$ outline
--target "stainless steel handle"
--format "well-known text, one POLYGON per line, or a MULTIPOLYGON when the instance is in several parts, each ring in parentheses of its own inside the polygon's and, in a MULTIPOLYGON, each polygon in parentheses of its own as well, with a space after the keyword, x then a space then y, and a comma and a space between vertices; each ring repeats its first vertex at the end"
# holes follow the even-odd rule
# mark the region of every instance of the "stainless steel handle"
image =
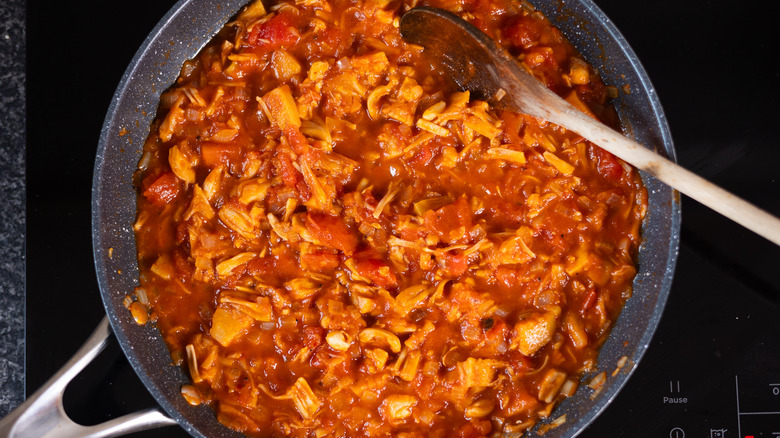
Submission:
POLYGON ((111 334, 107 318, 105 316, 93 333, 77 352, 49 381, 22 404, 0 421, 0 437, 17 438, 68 438, 85 437, 96 438, 120 436, 133 432, 177 424, 156 408, 127 415, 93 426, 82 426, 72 421, 65 412, 62 401, 64 392, 70 381, 80 373, 106 346, 111 334))

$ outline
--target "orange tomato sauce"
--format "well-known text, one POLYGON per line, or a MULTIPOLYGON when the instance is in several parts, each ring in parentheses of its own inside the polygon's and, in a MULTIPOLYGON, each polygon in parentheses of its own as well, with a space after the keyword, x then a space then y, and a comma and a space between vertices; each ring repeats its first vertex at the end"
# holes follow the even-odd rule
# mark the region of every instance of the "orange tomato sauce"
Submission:
MULTIPOLYGON (((532 117, 497 110, 451 87, 419 48, 403 43, 397 28, 399 16, 418 2, 370 0, 303 0, 246 7, 195 59, 186 62, 176 83, 164 93, 134 179, 139 193, 136 225, 140 285, 127 303, 135 314, 147 312, 169 346, 174 362, 184 367, 193 380, 181 393, 192 404, 208 403, 224 425, 252 436, 475 436, 522 432, 550 414, 558 401, 574 393, 583 374, 594 371, 599 349, 631 291, 647 195, 637 171, 573 133, 532 117)), ((608 100, 609 89, 548 20, 528 5, 504 0, 437 0, 421 3, 454 11, 497 40, 546 85, 585 112, 615 126, 617 117, 608 100)))

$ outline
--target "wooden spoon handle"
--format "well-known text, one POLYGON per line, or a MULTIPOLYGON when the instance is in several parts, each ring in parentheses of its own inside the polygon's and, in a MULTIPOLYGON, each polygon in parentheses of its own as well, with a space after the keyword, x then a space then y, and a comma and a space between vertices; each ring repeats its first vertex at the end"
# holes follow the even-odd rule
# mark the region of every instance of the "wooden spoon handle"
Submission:
MULTIPOLYGON (((565 120, 549 120, 552 122, 564 126, 578 133, 592 142, 637 168, 645 172, 739 224, 780 246, 780 219, 762 210, 733 194, 629 139, 582 113, 576 114, 566 111, 565 120)), ((550 117, 555 119, 557 114, 550 117)))

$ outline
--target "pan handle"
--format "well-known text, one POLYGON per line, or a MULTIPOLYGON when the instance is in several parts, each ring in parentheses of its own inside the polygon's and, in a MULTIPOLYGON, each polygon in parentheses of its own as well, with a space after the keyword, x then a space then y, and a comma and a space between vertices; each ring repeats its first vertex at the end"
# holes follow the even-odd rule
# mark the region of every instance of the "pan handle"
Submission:
POLYGON ((138 431, 173 425, 177 423, 155 408, 127 415, 93 426, 83 426, 76 423, 69 418, 63 407, 63 394, 70 381, 80 373, 107 345, 111 333, 107 319, 105 316, 93 333, 72 358, 42 387, 17 408, 0 421, 0 437, 17 438, 35 437, 46 438, 70 438, 83 437, 98 438, 119 436, 138 431))

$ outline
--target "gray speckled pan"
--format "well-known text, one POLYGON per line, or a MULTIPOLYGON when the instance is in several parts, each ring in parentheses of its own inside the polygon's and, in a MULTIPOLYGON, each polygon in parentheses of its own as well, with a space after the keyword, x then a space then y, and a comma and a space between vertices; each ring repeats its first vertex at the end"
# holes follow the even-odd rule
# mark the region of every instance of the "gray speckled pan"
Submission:
MULTIPOLYGON (((137 284, 136 250, 132 226, 135 216, 135 192, 131 182, 151 120, 155 115, 160 93, 173 83, 184 61, 194 56, 246 0, 181 0, 158 24, 133 58, 116 92, 103 126, 95 164, 93 187, 93 236, 95 263, 102 296, 111 326, 124 352, 141 379, 166 413, 194 436, 226 437, 239 435, 220 425, 209 407, 190 407, 179 394, 180 387, 188 380, 182 370, 172 365, 168 350, 156 328, 137 326, 122 302, 137 284)), ((638 275, 634 285, 634 296, 629 300, 600 355, 599 365, 609 376, 623 356, 629 359, 616 377, 609 377, 597 396, 583 383, 576 395, 566 400, 553 412, 552 420, 566 413, 567 422, 544 435, 551 437, 573 436, 586 427, 610 402, 625 383, 645 352, 660 318, 669 293, 679 245, 680 210, 679 198, 673 190, 653 179, 643 175, 649 194, 650 208, 643 229, 645 241, 640 250, 638 275)), ((591 64, 599 70, 606 83, 617 86, 630 85, 631 95, 621 94, 615 103, 626 130, 636 140, 674 159, 672 139, 660 103, 646 74, 632 50, 608 18, 589 0, 552 0, 532 2, 555 23, 591 64)))

